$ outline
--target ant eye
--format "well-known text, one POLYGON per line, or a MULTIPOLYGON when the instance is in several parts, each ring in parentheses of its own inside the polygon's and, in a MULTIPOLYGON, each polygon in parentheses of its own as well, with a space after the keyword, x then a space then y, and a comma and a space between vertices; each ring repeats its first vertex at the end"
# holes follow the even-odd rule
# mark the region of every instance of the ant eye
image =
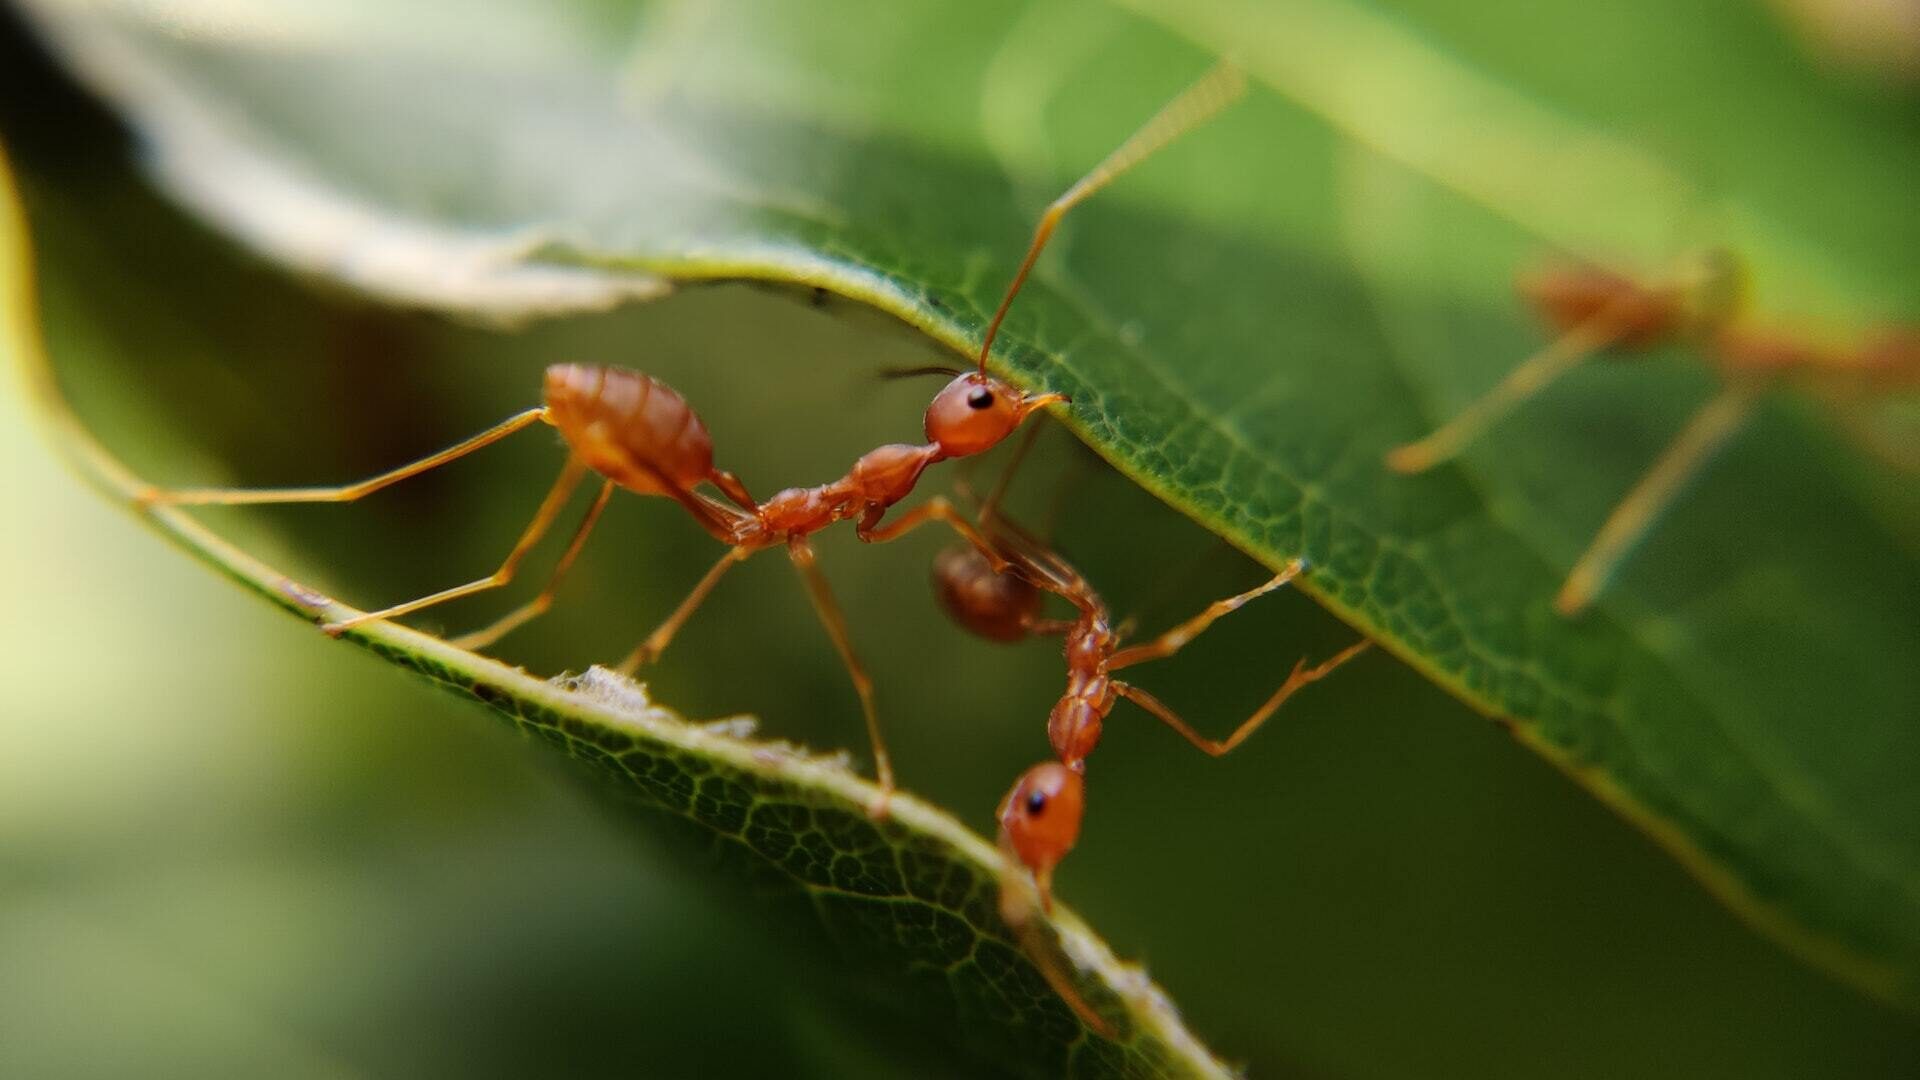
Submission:
POLYGON ((1043 812, 1047 804, 1047 797, 1045 793, 1036 790, 1029 794, 1026 804, 1026 808, 1030 816, 1038 816, 1043 812))
POLYGON ((967 402, 970 407, 977 410, 990 408, 994 403, 994 395, 991 389, 983 386, 974 388, 968 395, 967 402))

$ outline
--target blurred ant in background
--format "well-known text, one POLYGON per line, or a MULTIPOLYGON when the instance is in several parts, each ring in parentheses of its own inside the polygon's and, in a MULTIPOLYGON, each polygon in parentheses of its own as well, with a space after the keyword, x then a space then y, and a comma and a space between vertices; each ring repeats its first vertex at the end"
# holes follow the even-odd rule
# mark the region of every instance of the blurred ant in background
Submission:
POLYGON ((1500 417, 1585 359, 1605 350, 1631 356, 1664 344, 1693 344, 1726 386, 1701 408, 1645 475, 1616 506, 1572 569, 1555 600, 1556 610, 1569 617, 1585 609, 1692 476, 1739 431, 1767 390, 1795 382, 1834 408, 1848 433, 1893 465, 1920 472, 1920 452, 1889 441, 1857 417, 1860 404, 1920 387, 1920 327, 1888 327, 1848 346, 1836 347, 1743 319, 1745 271, 1729 252, 1715 250, 1702 253, 1665 282, 1645 282, 1589 265, 1551 266, 1520 275, 1516 291, 1558 335, 1432 434, 1389 452, 1386 464, 1401 473, 1419 473, 1451 459, 1500 417))

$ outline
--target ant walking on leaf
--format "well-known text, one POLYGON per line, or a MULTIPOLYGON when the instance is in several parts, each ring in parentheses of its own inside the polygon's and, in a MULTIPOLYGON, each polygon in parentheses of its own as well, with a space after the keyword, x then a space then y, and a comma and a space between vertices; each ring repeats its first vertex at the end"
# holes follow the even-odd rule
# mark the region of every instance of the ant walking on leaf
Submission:
POLYGON ((137 499, 143 505, 220 505, 351 502, 472 453, 540 422, 556 427, 569 450, 559 477, 497 570, 477 580, 323 626, 334 637, 371 620, 388 620, 508 584, 590 472, 602 480, 598 494, 538 595, 489 626, 452 640, 458 647, 481 649, 550 608, 557 588, 615 489, 672 499, 728 550, 672 613, 617 665, 627 675, 658 656, 731 567, 762 550, 784 546, 852 679, 863 708, 880 790, 870 810, 883 815, 895 780, 880 729, 871 682, 853 648, 844 618, 816 561, 811 534, 850 519, 861 541, 890 542, 930 521, 942 521, 961 535, 991 566, 1005 565, 995 548, 940 496, 886 522, 886 513, 911 493, 927 466, 990 450, 1041 408, 1068 400, 1059 393, 1027 393, 988 373, 987 362, 997 331, 1054 229, 1069 210, 1171 140, 1236 98, 1244 85, 1239 71, 1223 62, 1186 89, 1045 210, 1021 263, 984 332, 974 369, 957 374, 933 399, 924 416, 925 444, 884 445, 860 457, 844 477, 819 486, 785 489, 760 502, 734 474, 715 467, 713 442, 703 421, 678 392, 645 373, 608 365, 558 364, 545 372, 543 402, 447 449, 357 483, 326 487, 147 489, 137 499))
POLYGON ((1698 256, 1666 282, 1648 283, 1592 266, 1556 266, 1520 276, 1516 290, 1558 336, 1427 437, 1392 450, 1385 460, 1396 472, 1419 473, 1451 459, 1502 416, 1590 356, 1607 351, 1630 354, 1677 342, 1696 345, 1726 385, 1702 406, 1644 476, 1615 507, 1573 568, 1555 599, 1556 610, 1569 617, 1584 610, 1694 475, 1740 430, 1766 392, 1788 381, 1798 382, 1837 409, 1849 433, 1893 463, 1912 470, 1920 465, 1854 418, 1861 403, 1920 386, 1920 329, 1887 328, 1852 346, 1836 347, 1743 320, 1744 270, 1729 252, 1714 250, 1698 256))

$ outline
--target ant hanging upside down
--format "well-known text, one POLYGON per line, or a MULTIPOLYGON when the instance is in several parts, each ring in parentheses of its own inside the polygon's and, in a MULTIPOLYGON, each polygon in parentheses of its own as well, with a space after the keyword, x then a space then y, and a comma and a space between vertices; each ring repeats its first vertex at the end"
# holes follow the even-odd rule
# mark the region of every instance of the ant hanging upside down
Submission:
POLYGON ((870 810, 882 815, 895 781, 878 720, 871 682, 853 649, 843 616, 816 561, 809 537, 836 522, 852 520, 863 542, 889 542, 934 519, 953 527, 993 567, 1005 565, 996 550, 939 496, 887 523, 886 513, 911 493, 927 466, 988 451, 1044 406, 1068 401, 1062 393, 1027 393, 987 373, 987 361, 998 329, 1050 236, 1066 212, 1129 168, 1235 99, 1244 87, 1239 70, 1221 63, 1173 100, 1044 211, 1027 251, 983 335, 974 370, 959 374, 935 396, 925 413, 925 445, 884 445, 861 456, 843 478, 818 486, 783 490, 761 503, 734 474, 715 467, 712 438, 694 409, 675 391, 650 375, 614 366, 563 364, 547 368, 542 403, 441 452, 357 483, 329 487, 147 489, 138 498, 142 505, 219 505, 350 502, 478 450, 539 422, 556 427, 570 450, 560 476, 499 568, 484 578, 322 627, 333 636, 369 621, 390 619, 507 584, 590 471, 602 477, 600 490, 539 595, 491 625, 453 640, 460 647, 482 649, 549 608, 556 590, 615 488, 671 498, 728 550, 673 612, 617 666, 628 675, 659 655, 728 569, 758 551, 784 546, 854 682, 868 729, 880 791, 870 810))
POLYGON ((1026 871, 1043 910, 1051 910, 1053 870, 1077 842, 1084 814, 1086 762, 1102 737, 1106 720, 1121 698, 1135 703, 1208 755, 1223 756, 1242 744, 1302 688, 1323 678, 1371 646, 1365 637, 1316 665, 1300 659, 1278 689, 1224 739, 1206 738, 1149 691, 1113 676, 1128 667, 1173 655, 1222 616, 1295 580, 1307 567, 1299 558, 1265 583, 1214 603, 1150 641, 1126 647, 1124 628, 1116 626, 1103 599, 1064 557, 996 509, 1008 479, 1033 441, 1036 427, 1016 450, 999 482, 982 503, 976 523, 999 556, 995 561, 974 546, 949 547, 936 556, 932 577, 936 596, 952 620, 967 631, 992 641, 1013 642, 1032 636, 1061 636, 1068 684, 1048 716, 1047 735, 1056 757, 1021 774, 996 811, 1004 863, 1000 892, 1001 913, 1060 997, 1096 1030, 1109 1031, 1105 1022, 1083 999, 1033 930, 1030 889, 1014 875, 1026 871), (1073 619, 1049 618, 1042 609, 1046 592, 1062 598, 1074 607, 1073 619))
POLYGON ((1067 669, 1067 687, 1048 715, 1047 734, 1057 760, 1032 767, 1015 783, 998 810, 1001 846, 1032 872, 1042 906, 1051 906, 1051 873, 1077 841, 1083 809, 1086 761, 1101 739, 1106 719, 1122 698, 1135 703, 1208 755, 1220 757, 1240 746, 1294 694, 1365 651, 1373 642, 1364 638, 1315 666, 1301 658, 1280 687, 1227 737, 1214 740, 1198 733, 1169 706, 1144 689, 1112 676, 1124 668, 1172 656, 1223 616, 1297 579, 1308 566, 1299 558, 1264 583, 1219 601, 1147 642, 1126 647, 1127 628, 1115 625, 1104 599, 1061 554, 997 510, 1008 477, 1031 445, 1037 428, 1017 449, 1001 479, 981 504, 976 525, 991 547, 957 546, 940 551, 933 564, 933 586, 940 605, 958 626, 985 639, 1010 643, 1032 636, 1061 636, 1067 669), (1046 592, 1062 598, 1076 610, 1073 619, 1049 618, 1042 609, 1046 592))

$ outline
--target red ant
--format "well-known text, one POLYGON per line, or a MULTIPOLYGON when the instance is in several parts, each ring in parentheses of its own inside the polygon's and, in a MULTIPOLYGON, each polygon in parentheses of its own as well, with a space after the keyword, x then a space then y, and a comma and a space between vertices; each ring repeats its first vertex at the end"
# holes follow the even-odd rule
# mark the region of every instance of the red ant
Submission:
POLYGON ((910 493, 927 467, 943 460, 975 455, 994 447, 1038 409, 1068 400, 1062 393, 1026 393, 987 373, 987 361, 997 331, 1049 237, 1066 212, 1182 132, 1233 100, 1244 86, 1238 70, 1221 63, 1169 103, 1109 156, 1050 205, 1038 222, 1027 252, 984 332, 975 369, 955 376, 925 410, 925 445, 892 444, 868 452, 839 480, 810 488, 789 488, 759 503, 733 474, 714 467, 712 440, 699 416, 678 393, 652 376, 619 367, 565 364, 546 369, 542 406, 526 410, 446 450, 360 482, 335 487, 145 490, 137 500, 144 505, 350 502, 480 449, 538 422, 556 427, 570 450, 560 476, 497 571, 476 581, 322 626, 333 637, 366 622, 393 618, 507 584, 589 471, 602 477, 601 489, 539 595, 491 625, 453 640, 460 647, 480 649, 549 608, 556 589, 615 488, 672 498, 728 550, 673 612, 617 666, 628 675, 660 654, 728 569, 760 550, 784 545, 854 683, 867 724, 880 791, 872 810, 882 814, 895 781, 878 723, 870 679, 853 650, 843 616, 818 568, 809 536, 837 522, 852 519, 861 541, 890 541, 934 519, 947 523, 995 565, 1001 565, 995 550, 940 496, 882 525, 886 512, 910 493), (698 489, 709 483, 725 500, 698 489))
MULTIPOLYGON (((1920 386, 1920 330, 1896 327, 1852 348, 1838 349, 1736 321, 1744 299, 1744 272, 1728 252, 1710 250, 1669 281, 1650 285, 1594 266, 1552 267, 1521 276, 1515 284, 1522 297, 1559 335, 1432 434, 1389 452, 1387 465, 1402 473, 1418 473, 1450 459, 1507 411, 1592 354, 1611 348, 1635 353, 1668 343, 1697 342, 1726 387, 1702 406, 1646 474, 1617 505, 1570 572, 1554 603, 1561 615, 1578 614, 1595 598, 1632 548, 1695 473, 1740 430, 1763 394, 1788 377, 1798 378, 1837 405, 1849 405, 1905 387, 1920 386)), ((1849 424, 1849 432, 1901 468, 1920 469, 1920 465, 1863 425, 1849 424)))
POLYGON ((1034 766, 1021 775, 996 810, 1004 866, 1000 892, 1001 913, 1051 986, 1084 1021, 1101 1033, 1112 1034, 1038 938, 1025 888, 1017 882, 1015 866, 1029 872, 1042 909, 1051 911, 1053 870, 1077 842, 1084 810, 1086 759, 1099 743, 1106 718, 1121 698, 1133 701, 1205 753, 1222 757, 1243 743, 1299 689, 1322 678, 1370 647, 1364 638, 1314 667, 1300 659, 1282 685, 1226 738, 1217 740, 1200 735, 1167 705, 1143 689, 1111 676, 1123 668, 1172 655, 1222 616, 1294 580, 1307 566, 1300 558, 1265 583, 1215 603, 1151 641, 1123 648, 1126 630, 1113 624, 1103 599, 1065 558, 995 511, 1009 475, 1033 441, 1031 435, 1018 448, 998 484, 981 505, 977 526, 993 540, 1004 569, 973 546, 943 549, 934 562, 933 581, 940 604, 960 627, 989 640, 1012 642, 1033 635, 1062 635, 1068 672, 1067 688, 1050 713, 1047 731, 1057 759, 1034 766), (1077 609, 1073 619, 1050 619, 1042 614, 1043 590, 1062 597, 1077 609))
POLYGON ((1300 660, 1280 687, 1227 737, 1215 740, 1200 734, 1167 705, 1146 690, 1111 676, 1122 669, 1173 655, 1222 616, 1295 580, 1308 566, 1298 558, 1265 583, 1214 603, 1148 642, 1123 647, 1127 629, 1114 625, 1104 600, 1067 560, 1004 516, 995 517, 991 495, 977 519, 1005 566, 999 567, 976 547, 949 547, 935 559, 933 579, 942 608, 964 629, 991 640, 1016 641, 1031 635, 1061 635, 1067 666, 1068 686, 1049 714, 1047 734, 1057 760, 1035 766, 1019 777, 998 810, 1001 845, 1032 873, 1042 906, 1050 911, 1052 871, 1077 841, 1083 809, 1086 760, 1099 743, 1106 719, 1121 698, 1134 702, 1209 756, 1222 757, 1242 744, 1298 690, 1321 679, 1373 644, 1364 638, 1316 666, 1300 660), (1051 619, 1042 614, 1042 591, 1062 597, 1077 610, 1074 619, 1051 619))

